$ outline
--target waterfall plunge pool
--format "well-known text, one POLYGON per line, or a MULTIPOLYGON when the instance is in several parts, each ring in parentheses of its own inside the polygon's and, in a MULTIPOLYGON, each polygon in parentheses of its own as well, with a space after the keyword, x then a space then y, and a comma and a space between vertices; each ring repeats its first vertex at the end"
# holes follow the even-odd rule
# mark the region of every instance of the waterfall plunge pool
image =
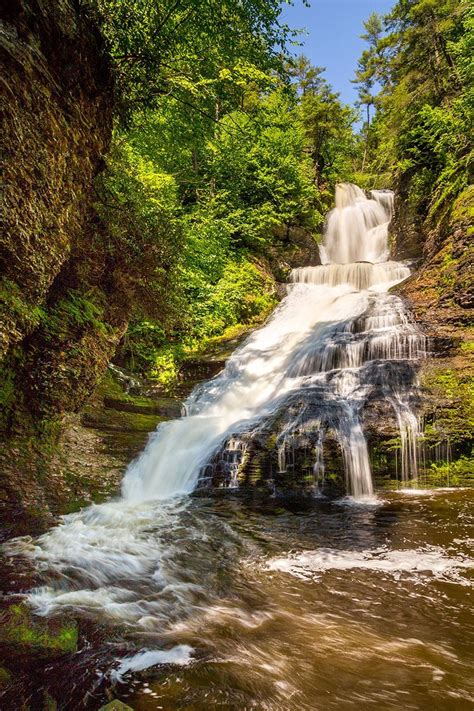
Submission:
MULTIPOLYGON (((76 551, 75 564, 61 565, 61 550, 50 540, 36 573, 35 588, 28 601, 39 615, 75 617, 80 629, 77 652, 47 659, 20 649, 2 662, 19 676, 14 698, 41 698, 44 692, 57 701, 59 709, 99 709, 111 693, 138 711, 217 708, 291 710, 308 709, 472 709, 472 622, 469 593, 473 575, 469 540, 474 489, 379 492, 378 506, 351 505, 323 500, 283 506, 272 501, 253 505, 234 499, 176 499, 167 503, 141 505, 129 512, 122 529, 117 529, 117 518, 124 520, 121 502, 93 508, 87 529, 80 521, 70 540, 76 551), (58 581, 68 590, 61 594, 58 581)), ((22 539, 9 563, 17 566, 34 542, 22 539)), ((5 696, 5 709, 13 698, 5 696)))

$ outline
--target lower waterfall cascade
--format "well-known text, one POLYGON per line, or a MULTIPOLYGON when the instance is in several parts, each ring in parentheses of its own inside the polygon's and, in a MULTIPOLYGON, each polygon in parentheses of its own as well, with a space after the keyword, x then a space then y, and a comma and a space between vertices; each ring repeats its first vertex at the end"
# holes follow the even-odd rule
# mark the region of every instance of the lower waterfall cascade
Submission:
POLYGON ((294 269, 291 274, 288 292, 265 326, 255 332, 232 355, 219 375, 195 389, 185 404, 187 416, 160 426, 139 458, 129 466, 123 484, 123 497, 130 502, 158 499, 189 493, 212 477, 212 463, 217 457, 228 487, 237 486, 239 467, 245 455, 248 439, 283 412, 284 423, 277 437, 279 472, 284 471, 293 442, 302 431, 311 440, 315 486, 324 476, 324 460, 322 451, 325 430, 334 431, 342 452, 348 493, 356 498, 373 496, 373 486, 366 440, 361 425, 361 411, 369 398, 385 399, 392 406, 399 426, 401 445, 401 479, 416 477, 418 421, 411 402, 415 399, 413 362, 426 354, 426 339, 411 321, 402 300, 388 292, 390 288, 410 275, 407 264, 389 261, 388 229, 393 213, 393 192, 373 189, 368 198, 360 188, 349 183, 336 186, 336 206, 328 215, 324 241, 320 247, 321 265, 294 269), (293 417, 288 417, 289 410, 297 412, 293 417))

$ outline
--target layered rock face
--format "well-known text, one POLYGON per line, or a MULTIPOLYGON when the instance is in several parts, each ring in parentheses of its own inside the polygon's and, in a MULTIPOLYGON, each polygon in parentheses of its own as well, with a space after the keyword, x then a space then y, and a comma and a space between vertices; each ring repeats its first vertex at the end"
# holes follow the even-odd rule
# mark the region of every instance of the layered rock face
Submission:
POLYGON ((24 0, 11 4, 4 19, 1 36, 1 52, 5 90, 3 97, 3 167, 5 183, 4 204, 5 225, 0 244, 0 261, 2 277, 2 300, 5 307, 0 335, 0 352, 4 357, 12 347, 32 332, 41 316, 38 310, 50 295, 54 282, 74 249, 84 240, 84 232, 93 233, 91 208, 93 179, 100 167, 101 157, 108 147, 111 131, 111 90, 110 77, 98 36, 79 16, 73 5, 66 2, 40 2, 24 0))
MULTIPOLYGON (((424 437, 424 454, 428 461, 455 462, 463 458, 464 474, 473 476, 472 451, 474 424, 474 387, 473 383, 474 365, 474 281, 473 276, 474 250, 472 219, 474 203, 474 188, 472 186, 461 194, 449 210, 433 228, 420 224, 417 239, 411 243, 419 260, 418 268, 410 278, 396 288, 396 292, 405 300, 419 326, 429 339, 431 355, 422 365, 419 376, 422 396, 420 411, 424 437)), ((409 211, 400 204, 394 226, 395 237, 400 249, 405 234, 414 234, 414 221, 409 211)))
POLYGON ((94 179, 103 167, 103 157, 108 149, 112 133, 113 81, 100 35, 92 23, 71 0, 17 0, 4 10, 0 46, 4 88, 2 99, 4 119, 2 137, 3 172, 5 184, 3 200, 4 228, 0 241, 0 392, 2 440, 0 502, 12 510, 44 509, 50 485, 57 490, 57 482, 50 482, 46 463, 67 413, 77 411, 91 394, 128 322, 128 304, 121 278, 113 266, 106 232, 94 209, 94 179))

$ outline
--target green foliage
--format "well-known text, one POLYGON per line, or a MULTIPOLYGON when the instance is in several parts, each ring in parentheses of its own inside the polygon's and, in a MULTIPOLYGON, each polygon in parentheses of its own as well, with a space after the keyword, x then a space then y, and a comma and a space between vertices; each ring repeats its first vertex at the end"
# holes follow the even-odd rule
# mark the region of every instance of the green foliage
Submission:
POLYGON ((474 185, 471 185, 463 191, 458 197, 456 201, 454 202, 452 210, 452 218, 454 222, 464 222, 467 226, 467 234, 471 236, 474 232, 474 185))
POLYGON ((43 314, 43 325, 50 338, 59 339, 71 338, 73 334, 83 330, 87 327, 91 326, 100 333, 106 332, 106 326, 102 320, 105 306, 103 296, 99 293, 95 293, 92 289, 87 295, 71 289, 67 292, 67 296, 59 301, 49 310, 43 314))
MULTIPOLYGON (((183 5, 172 0, 83 0, 83 4, 99 21, 115 77, 119 111, 112 150, 106 158, 107 168, 97 181, 97 211, 107 226, 107 252, 115 274, 120 274, 124 302, 134 304, 133 318, 120 348, 120 359, 133 369, 152 374, 168 387, 176 381, 180 361, 229 329, 260 323, 275 304, 274 285, 265 257, 281 252, 289 242, 292 229, 314 232, 320 228, 336 182, 350 178, 358 146, 351 129, 356 114, 342 104, 321 75, 305 58, 290 61, 285 47, 295 34, 281 20, 280 0, 249 0, 240 4, 228 0, 215 4, 194 0, 183 5)), ((101 319, 88 311, 87 317, 101 319)))
POLYGON ((99 211, 109 226, 113 260, 128 259, 129 285, 139 296, 135 315, 121 347, 121 359, 132 369, 151 373, 167 387, 176 382, 180 360, 202 349, 205 342, 240 324, 249 325, 261 322, 275 304, 273 279, 260 260, 270 250, 283 250, 293 227, 312 232, 321 225, 328 200, 332 200, 333 183, 349 176, 356 148, 351 129, 354 113, 342 105, 317 70, 312 70, 307 60, 300 60, 299 71, 287 67, 292 86, 275 77, 264 79, 257 69, 241 64, 220 74, 227 81, 236 81, 242 94, 238 105, 232 106, 228 98, 217 101, 213 122, 183 106, 173 95, 161 98, 159 108, 141 108, 130 118, 128 128, 117 132, 114 149, 108 160, 108 171, 99 186, 99 211))
POLYGON ((165 172, 138 150, 125 136, 118 132, 113 149, 107 159, 107 169, 100 177, 97 184, 99 198, 96 205, 97 210, 107 226, 109 240, 108 245, 109 256, 115 270, 122 275, 123 295, 146 306, 149 311, 160 312, 165 302, 171 310, 172 304, 170 284, 172 282, 176 256, 182 244, 181 226, 179 221, 180 207, 177 197, 177 188, 173 176, 165 172))
POLYGON ((239 103, 242 94, 242 85, 265 78, 269 72, 281 68, 282 51, 290 38, 294 35, 280 19, 282 9, 279 0, 248 0, 239 4, 229 0, 212 3, 202 0, 189 0, 184 4, 170 0, 87 0, 82 3, 96 13, 114 66, 117 90, 122 110, 129 115, 139 106, 154 106, 164 96, 171 96, 185 107, 198 107, 202 115, 214 116, 213 108, 216 99, 231 104, 239 103))
POLYGON ((44 312, 40 307, 31 304, 24 301, 21 288, 16 283, 5 277, 0 280, 0 312, 10 315, 14 315, 15 319, 25 330, 30 329, 38 324, 44 312))
POLYGON ((183 348, 179 344, 178 346, 170 344, 151 354, 154 366, 149 374, 157 380, 166 392, 172 391, 178 382, 179 370, 179 366, 184 354, 183 348))
POLYGON ((459 445, 463 446, 471 440, 474 429, 474 381, 471 375, 462 376, 455 369, 437 367, 423 374, 422 386, 430 392, 434 400, 438 403, 435 419, 432 425, 425 428, 425 440, 428 447, 435 447, 442 441, 449 439, 452 445, 459 445))
POLYGON ((456 197, 469 185, 472 160, 472 116, 474 100, 473 78, 474 8, 464 0, 399 0, 384 21, 385 35, 377 27, 364 38, 370 43, 361 58, 356 78, 361 94, 367 94, 377 81, 380 86, 379 93, 360 101, 368 104, 372 102, 378 109, 370 129, 365 130, 366 136, 369 174, 385 173, 392 176, 392 183, 421 218, 435 223, 448 213, 456 197))
POLYGON ((357 115, 354 111, 340 102, 338 94, 334 93, 322 75, 323 69, 312 67, 306 57, 300 56, 291 70, 292 75, 297 79, 297 86, 300 92, 299 105, 299 116, 304 133, 305 151, 311 156, 315 182, 321 192, 317 197, 317 205, 320 212, 320 224, 333 196, 335 182, 353 180, 354 162, 360 150, 352 128, 357 115))
POLYGON ((257 265, 244 258, 229 261, 223 270, 221 278, 212 286, 206 283, 200 293, 195 289, 191 314, 192 320, 187 331, 187 343, 191 346, 198 343, 203 339, 222 334, 229 327, 240 323, 251 324, 257 322, 271 310, 275 303, 272 291, 273 282, 270 277, 262 272, 257 265))
POLYGON ((430 467, 426 474, 429 480, 432 485, 442 485, 448 482, 452 486, 459 486, 467 484, 471 484, 474 477, 474 458, 463 456, 453 462, 444 461, 435 463, 431 463, 430 467))
POLYGON ((259 266, 243 257, 237 260, 228 260, 222 270, 221 277, 213 284, 206 279, 205 271, 188 269, 182 285, 183 291, 182 296, 184 310, 179 328, 175 325, 175 334, 167 336, 159 324, 143 320, 131 323, 122 352, 130 368, 151 374, 168 390, 177 383, 180 361, 201 351, 214 337, 222 335, 240 324, 254 324, 260 322, 271 310, 277 302, 273 293, 273 280, 259 266))

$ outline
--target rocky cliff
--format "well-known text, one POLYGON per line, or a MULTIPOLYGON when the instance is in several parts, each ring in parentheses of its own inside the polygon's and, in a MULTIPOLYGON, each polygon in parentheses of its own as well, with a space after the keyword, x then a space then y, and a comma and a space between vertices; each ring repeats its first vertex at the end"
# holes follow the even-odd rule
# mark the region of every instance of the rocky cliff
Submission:
POLYGON ((412 256, 418 257, 418 265, 413 275, 395 290, 406 300, 415 319, 429 340, 430 357, 422 363, 420 373, 422 427, 424 436, 424 456, 436 466, 445 466, 447 473, 474 476, 472 453, 474 426, 474 310, 474 282, 473 275, 474 251, 472 218, 474 203, 474 186, 467 189, 434 221, 421 223, 416 231, 414 219, 409 209, 400 201, 394 226, 396 240, 400 250, 407 236, 416 235, 416 239, 411 241, 412 256))
POLYGON ((49 496, 58 483, 50 480, 47 464, 66 413, 77 411, 92 392, 126 327, 128 316, 127 290, 122 288, 123 276, 114 266, 107 234, 95 211, 94 179, 103 168, 103 157, 109 146, 112 130, 113 80, 99 32, 73 0, 18 0, 4 9, 0 44, 3 82, 2 105, 4 120, 2 135, 3 173, 6 179, 3 200, 4 225, 0 245, 0 393, 2 437, 5 443, 1 456, 0 501, 11 514, 44 512, 49 496))

